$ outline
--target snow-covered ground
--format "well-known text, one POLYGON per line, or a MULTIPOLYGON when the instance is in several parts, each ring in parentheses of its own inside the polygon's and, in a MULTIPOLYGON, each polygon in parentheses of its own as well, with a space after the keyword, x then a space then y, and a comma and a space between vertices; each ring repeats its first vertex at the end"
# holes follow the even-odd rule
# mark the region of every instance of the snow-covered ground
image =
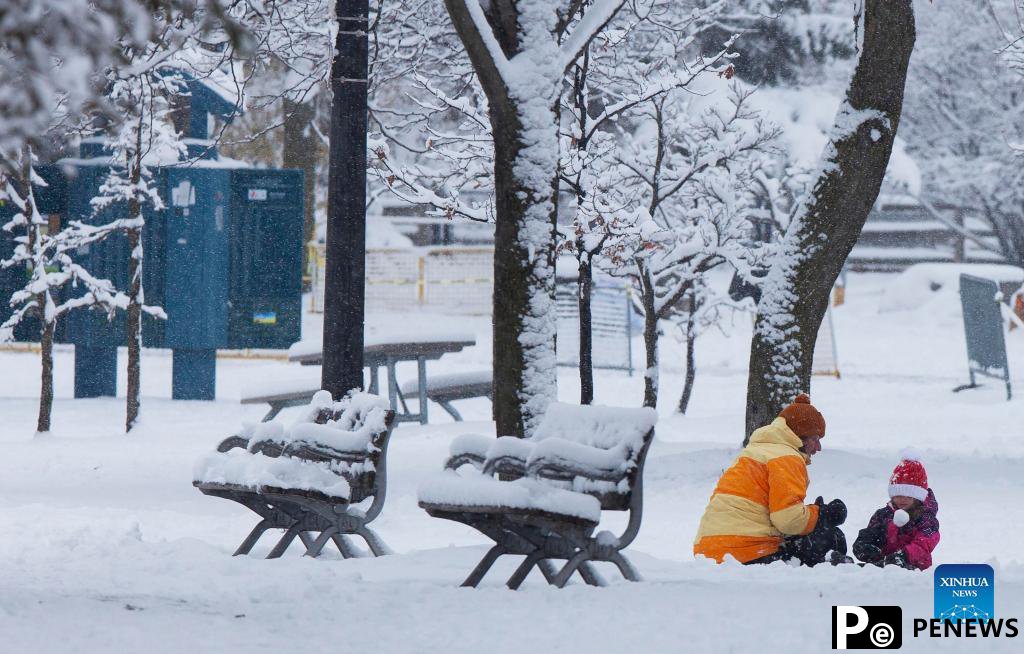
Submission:
MULTIPOLYGON (((237 403, 246 385, 295 372, 283 361, 224 359, 218 362, 218 402, 171 402, 169 353, 147 352, 143 364, 143 423, 131 437, 122 436, 123 400, 72 400, 70 352, 58 353, 53 436, 33 439, 39 362, 33 354, 0 352, 0 652, 288 652, 333 650, 395 652, 451 651, 820 652, 831 648, 831 604, 902 605, 906 651, 1021 651, 1015 639, 913 639, 910 618, 932 615, 932 574, 890 569, 717 566, 691 556, 693 533, 716 478, 737 452, 742 433, 750 318, 739 315, 727 334, 709 333, 698 342, 698 378, 689 416, 673 415, 684 362, 678 345, 666 336, 662 416, 646 475, 644 526, 629 553, 647 581, 630 585, 608 568, 609 589, 575 585, 555 591, 533 576, 517 594, 501 587, 518 560, 502 560, 477 591, 457 587, 486 548, 486 539, 464 526, 430 518, 415 505, 418 482, 441 466, 451 438, 465 432, 493 433, 486 399, 460 403, 467 422, 456 425, 437 407, 431 407, 433 425, 398 427, 390 450, 388 506, 373 526, 398 554, 378 559, 302 558, 297 544, 281 560, 262 560, 273 539, 268 537, 249 558, 229 555, 256 520, 239 505, 202 496, 190 485, 193 463, 244 420, 257 420, 266 409, 237 403)), ((935 562, 990 562, 996 570, 996 616, 1024 618, 1024 403, 1024 398, 1006 402, 1001 384, 953 395, 950 389, 966 380, 965 348, 955 293, 940 293, 914 310, 878 312, 889 276, 855 274, 849 280, 846 304, 834 316, 843 379, 818 378, 811 395, 829 423, 823 451, 810 467, 811 496, 842 497, 850 507, 849 540, 886 499, 886 483, 900 449, 911 444, 921 450, 939 504, 942 535, 935 562)), ((439 325, 476 333, 478 346, 427 365, 430 373, 469 371, 490 364, 489 325, 487 319, 411 314, 371 317, 372 324, 439 325)), ((596 380, 600 404, 637 405, 642 395, 642 379, 605 371, 596 380)), ((1024 329, 1007 334, 1014 383, 1024 390, 1024 329)), ((560 373, 560 397, 575 401, 579 384, 567 368, 560 373)))

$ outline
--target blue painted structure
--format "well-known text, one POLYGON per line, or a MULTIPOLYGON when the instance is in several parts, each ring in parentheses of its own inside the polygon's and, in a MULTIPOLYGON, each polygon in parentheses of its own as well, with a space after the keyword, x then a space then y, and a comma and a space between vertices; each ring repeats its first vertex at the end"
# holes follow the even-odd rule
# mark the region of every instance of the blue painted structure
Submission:
MULTIPOLYGON (((166 322, 143 316, 143 346, 173 348, 172 396, 176 399, 214 399, 216 349, 284 348, 300 338, 303 178, 300 170, 233 168, 219 159, 208 138, 209 112, 230 119, 234 106, 199 82, 190 79, 189 109, 186 116, 189 155, 201 159, 154 169, 154 184, 161 189, 165 210, 145 209, 143 285, 147 304, 162 306, 169 316, 166 322)), ((117 350, 126 340, 123 314, 110 321, 102 311, 78 310, 61 323, 57 341, 75 344, 75 397, 95 397, 116 394, 117 350)), ((100 225, 125 214, 125 206, 114 206, 94 216, 90 203, 108 172, 109 153, 104 153, 100 142, 88 140, 81 144, 79 159, 64 160, 60 165, 39 166, 39 172, 51 184, 35 190, 41 212, 100 225)), ((128 287, 127 236, 116 234, 77 253, 82 262, 95 276, 109 278, 120 289, 128 287)), ((0 292, 6 297, 23 285, 24 271, 0 271, 0 292)), ((20 340, 38 340, 38 326, 28 323, 17 332, 20 340)), ((0 258, 13 248, 12 238, 3 232, 0 236, 0 258)), ((6 305, 0 305, 0 322, 9 314, 6 305)), ((0 207, 1 218, 11 207, 0 207)))

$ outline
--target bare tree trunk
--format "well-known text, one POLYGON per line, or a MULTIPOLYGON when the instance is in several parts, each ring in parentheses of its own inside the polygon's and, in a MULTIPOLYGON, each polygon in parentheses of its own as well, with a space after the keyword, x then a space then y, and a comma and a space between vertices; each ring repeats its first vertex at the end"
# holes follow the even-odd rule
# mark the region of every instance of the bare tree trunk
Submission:
POLYGON ((687 321, 685 338, 686 342, 686 369, 684 386, 678 407, 680 413, 685 415, 691 397, 695 379, 696 372, 695 355, 695 342, 697 337, 695 316, 697 311, 696 298, 694 298, 690 305, 690 311, 688 315, 687 321))
POLYGON ((644 328, 643 333, 645 348, 644 395, 643 407, 657 407, 659 383, 658 326, 658 317, 655 305, 655 291, 653 283, 645 267, 640 266, 641 288, 641 302, 644 309, 644 328))
MULTIPOLYGON (((127 387, 126 432, 130 432, 137 422, 140 410, 141 360, 141 347, 142 333, 141 317, 143 300, 142 282, 143 250, 141 228, 128 230, 128 243, 131 254, 129 261, 129 300, 126 321, 127 343, 127 387)), ((138 200, 130 200, 129 205, 129 215, 133 215, 131 205, 136 205, 135 210, 138 211, 138 200)))
POLYGON ((593 274, 591 257, 590 253, 583 253, 579 261, 578 292, 579 324, 579 368, 581 388, 581 404, 586 405, 593 403, 594 393, 594 385, 592 351, 592 315, 591 294, 593 283, 593 274))
POLYGON ((305 246, 313 239, 315 227, 315 196, 316 166, 319 159, 320 141, 311 127, 317 113, 313 102, 303 104, 284 99, 283 103, 284 119, 283 123, 284 133, 282 153, 283 167, 287 169, 301 169, 304 173, 304 223, 303 272, 308 270, 308 250, 305 246))
POLYGON ((746 434, 767 423, 799 392, 809 390, 816 334, 828 305, 830 291, 858 237, 879 191, 888 163, 900 118, 908 63, 916 39, 912 0, 865 0, 862 23, 863 39, 862 52, 839 113, 816 182, 787 231, 782 247, 765 281, 751 346, 747 399, 746 434))
MULTIPOLYGON (((41 331, 40 344, 41 365, 42 369, 39 411, 36 432, 42 434, 50 431, 53 399, 53 342, 55 323, 46 320, 41 309, 40 316, 42 327, 41 331)), ((37 298, 41 307, 45 307, 46 294, 40 294, 37 298)))
MULTIPOLYGON (((464 0, 445 0, 445 5, 487 97, 495 151, 494 171, 496 208, 493 311, 493 413, 498 435, 528 436, 543 415, 556 390, 554 249, 557 213, 558 86, 535 88, 531 98, 516 97, 507 85, 464 0), (538 110, 537 99, 549 99, 550 120, 538 110), (540 179, 538 170, 547 170, 551 181, 540 179), (519 103, 534 103, 524 109, 519 103)), ((519 54, 526 27, 520 24, 519 6, 510 0, 496 0, 487 8, 488 29, 507 59, 519 54)))

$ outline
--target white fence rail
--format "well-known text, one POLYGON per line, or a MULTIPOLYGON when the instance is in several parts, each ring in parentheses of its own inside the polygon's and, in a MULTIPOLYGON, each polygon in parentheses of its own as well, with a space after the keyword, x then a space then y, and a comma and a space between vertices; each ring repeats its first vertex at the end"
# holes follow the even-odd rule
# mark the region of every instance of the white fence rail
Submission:
MULTIPOLYGON (((368 249, 366 253, 366 307, 368 311, 402 311, 417 307, 465 315, 488 315, 492 309, 493 265, 493 248, 473 247, 430 247, 428 248, 368 249)), ((323 312, 325 261, 323 245, 311 249, 311 260, 313 287, 311 312, 323 312)))
MULTIPOLYGON (((394 249, 368 249, 366 253, 366 311, 405 311, 415 307, 458 315, 490 315, 492 311, 493 271, 493 247, 425 247, 394 249)), ((632 374, 632 344, 634 333, 630 292, 627 287, 596 285, 592 293, 592 355, 595 368, 627 370, 632 374)), ((558 322, 558 365, 579 366, 579 316, 575 282, 559 282, 556 294, 558 322)), ((324 246, 311 247, 310 257, 313 286, 311 312, 323 312, 325 263, 324 246)))

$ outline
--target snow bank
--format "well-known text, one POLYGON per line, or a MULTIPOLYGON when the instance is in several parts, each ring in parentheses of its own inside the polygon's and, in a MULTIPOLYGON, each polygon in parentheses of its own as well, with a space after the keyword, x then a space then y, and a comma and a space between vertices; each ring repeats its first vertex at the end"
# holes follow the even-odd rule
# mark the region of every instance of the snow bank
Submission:
POLYGON ((461 476, 452 471, 445 471, 429 478, 420 485, 418 495, 420 503, 451 506, 488 508, 493 507, 521 510, 534 510, 583 519, 596 523, 600 521, 600 504, 596 498, 586 494, 557 488, 534 479, 525 478, 514 481, 499 481, 491 477, 476 473, 461 476))
POLYGON ((1024 269, 1009 265, 989 264, 926 263, 911 266, 897 277, 887 286, 879 304, 879 312, 914 311, 929 307, 930 313, 936 311, 942 314, 959 313, 959 277, 964 273, 993 280, 998 283, 1024 283, 1024 269))
POLYGON ((314 491, 333 497, 348 499, 350 495, 349 483, 342 476, 344 464, 305 461, 286 457, 273 458, 260 454, 253 454, 241 449, 236 449, 223 453, 210 453, 196 463, 193 474, 194 479, 202 482, 238 485, 255 490, 265 486, 314 491))

